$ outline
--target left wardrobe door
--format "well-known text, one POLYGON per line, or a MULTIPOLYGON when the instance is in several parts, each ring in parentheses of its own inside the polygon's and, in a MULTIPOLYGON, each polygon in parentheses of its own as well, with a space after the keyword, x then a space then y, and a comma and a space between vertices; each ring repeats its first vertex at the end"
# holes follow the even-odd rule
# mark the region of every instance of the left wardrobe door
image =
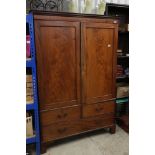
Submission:
POLYGON ((74 22, 50 20, 35 20, 35 34, 36 50, 37 64, 38 86, 39 102, 40 106, 40 110, 46 110, 54 108, 58 108, 67 106, 76 105, 80 104, 80 35, 79 37, 80 31, 80 22, 74 22))

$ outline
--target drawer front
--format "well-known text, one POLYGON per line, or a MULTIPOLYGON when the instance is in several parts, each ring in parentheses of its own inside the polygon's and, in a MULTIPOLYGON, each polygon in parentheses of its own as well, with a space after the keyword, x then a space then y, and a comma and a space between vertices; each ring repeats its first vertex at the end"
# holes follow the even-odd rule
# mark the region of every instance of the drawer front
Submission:
POLYGON ((47 111, 43 111, 40 113, 41 125, 45 126, 54 123, 61 121, 68 121, 72 120, 71 121, 80 119, 81 110, 81 106, 72 106, 74 107, 69 107, 65 108, 55 109, 47 111))
POLYGON ((83 119, 78 121, 62 123, 53 124, 51 125, 42 127, 41 130, 42 142, 47 142, 53 140, 59 139, 70 136, 79 134, 85 132, 101 128, 110 126, 114 124, 114 119, 113 114, 108 114, 101 118, 97 118, 83 119))
POLYGON ((101 117, 95 118, 91 117, 93 118, 83 119, 83 121, 81 123, 81 127, 82 131, 87 131, 96 129, 112 125, 113 123, 114 125, 114 115, 112 114, 106 114, 101 117))
POLYGON ((83 107, 83 117, 90 117, 109 113, 114 113, 115 111, 115 102, 113 101, 109 101, 107 102, 99 103, 95 104, 85 105, 83 107))
POLYGON ((80 126, 73 125, 68 123, 69 124, 60 123, 58 124, 53 124, 48 126, 42 127, 42 140, 43 142, 47 142, 55 139, 59 139, 67 136, 72 135, 79 132, 80 130, 80 126))

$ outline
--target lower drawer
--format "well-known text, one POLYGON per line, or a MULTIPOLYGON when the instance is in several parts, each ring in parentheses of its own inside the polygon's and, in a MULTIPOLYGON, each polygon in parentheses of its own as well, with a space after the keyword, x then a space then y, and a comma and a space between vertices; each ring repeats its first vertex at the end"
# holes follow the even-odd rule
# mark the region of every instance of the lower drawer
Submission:
POLYGON ((83 108, 83 117, 85 118, 89 117, 93 117, 99 115, 110 113, 114 113, 115 111, 115 102, 113 101, 105 101, 107 102, 92 104, 88 105, 84 105, 83 108))
POLYGON ((69 135, 71 135, 80 131, 80 127, 72 124, 73 125, 69 124, 64 124, 61 123, 57 124, 53 124, 49 126, 46 126, 42 128, 42 140, 43 142, 47 142, 53 140, 65 137, 69 135))
POLYGON ((110 114, 105 117, 104 115, 104 118, 86 119, 81 120, 72 122, 62 123, 54 124, 47 126, 42 127, 42 142, 48 142, 54 140, 59 139, 70 136, 75 135, 80 133, 85 132, 92 130, 109 126, 114 124, 114 118, 113 114, 110 114))

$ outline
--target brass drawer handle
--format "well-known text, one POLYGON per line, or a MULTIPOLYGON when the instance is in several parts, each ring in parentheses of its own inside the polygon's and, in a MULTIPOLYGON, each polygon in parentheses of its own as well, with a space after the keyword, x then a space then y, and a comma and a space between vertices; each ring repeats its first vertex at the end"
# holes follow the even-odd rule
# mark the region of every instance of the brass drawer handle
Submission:
POLYGON ((97 111, 95 112, 100 112, 104 109, 103 108, 99 108, 98 106, 95 110, 97 111))
POLYGON ((62 129, 58 129, 58 132, 62 134, 63 133, 68 129, 66 128, 60 128, 62 129))
POLYGON ((60 119, 67 117, 68 114, 67 113, 63 113, 61 116, 59 113, 57 117, 60 119))
POLYGON ((65 113, 63 115, 64 118, 68 116, 67 115, 69 114, 65 113))
POLYGON ((57 116, 60 120, 62 116, 58 114, 57 116))

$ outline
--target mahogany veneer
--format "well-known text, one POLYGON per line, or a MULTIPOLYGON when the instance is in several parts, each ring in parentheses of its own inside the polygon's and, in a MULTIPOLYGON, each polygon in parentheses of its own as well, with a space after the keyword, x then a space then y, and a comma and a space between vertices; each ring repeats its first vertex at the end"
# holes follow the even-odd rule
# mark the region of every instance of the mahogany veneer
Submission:
POLYGON ((115 133, 115 103, 114 101, 116 96, 115 91, 116 57, 117 41, 118 25, 116 20, 99 16, 96 17, 75 15, 73 17, 69 14, 63 16, 62 14, 39 14, 35 13, 34 16, 35 33, 36 49, 37 64, 38 90, 40 110, 41 135, 42 147, 46 145, 46 143, 59 139, 81 133, 106 127, 111 129, 110 132, 115 133))

